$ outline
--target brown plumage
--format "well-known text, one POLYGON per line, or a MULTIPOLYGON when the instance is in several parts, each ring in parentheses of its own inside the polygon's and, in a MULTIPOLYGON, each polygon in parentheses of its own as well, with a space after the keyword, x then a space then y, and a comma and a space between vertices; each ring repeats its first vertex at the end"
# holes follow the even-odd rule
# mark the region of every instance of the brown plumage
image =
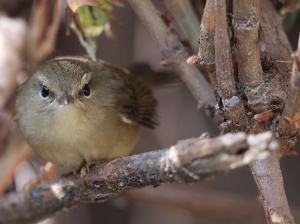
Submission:
POLYGON ((21 86, 16 106, 17 110, 15 118, 19 123, 24 136, 35 152, 47 160, 61 166, 75 170, 80 169, 85 163, 89 164, 101 160, 107 160, 128 155, 136 143, 140 126, 154 128, 157 124, 155 119, 157 102, 152 93, 150 86, 177 80, 176 76, 165 73, 155 73, 149 69, 140 69, 136 75, 126 70, 102 61, 94 62, 85 57, 76 56, 53 58, 38 68, 30 78, 21 86))

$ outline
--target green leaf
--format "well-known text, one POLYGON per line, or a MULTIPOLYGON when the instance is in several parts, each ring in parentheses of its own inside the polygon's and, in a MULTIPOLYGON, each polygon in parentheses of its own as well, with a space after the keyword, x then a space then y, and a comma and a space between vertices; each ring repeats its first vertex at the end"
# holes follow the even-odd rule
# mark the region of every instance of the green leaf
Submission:
MULTIPOLYGON (((93 15, 94 15, 96 19, 95 21, 88 6, 84 6, 77 9, 77 13, 79 14, 82 27, 84 29, 86 36, 96 37, 100 35, 103 31, 105 23, 108 22, 109 18, 106 13, 102 10, 96 7, 91 7, 92 12, 93 10, 93 15)), ((96 0, 103 5, 110 11, 112 11, 113 7, 114 6, 110 3, 104 0, 96 0)))

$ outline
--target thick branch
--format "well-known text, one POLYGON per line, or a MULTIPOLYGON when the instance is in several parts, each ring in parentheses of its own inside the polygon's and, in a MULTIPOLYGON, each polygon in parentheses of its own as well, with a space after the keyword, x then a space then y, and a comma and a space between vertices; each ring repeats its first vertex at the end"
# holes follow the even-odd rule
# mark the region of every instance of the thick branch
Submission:
POLYGON ((244 106, 242 102, 236 95, 234 78, 232 64, 227 27, 226 4, 226 0, 214 0, 214 4, 215 26, 216 26, 214 38, 215 48, 216 73, 217 82, 220 89, 221 94, 225 111, 225 116, 241 126, 246 120, 246 114, 244 106))
POLYGON ((271 132, 267 132, 259 135, 247 135, 243 133, 229 134, 213 139, 209 139, 204 137, 179 141, 176 145, 164 150, 153 151, 137 155, 130 156, 99 164, 91 168, 85 179, 85 189, 82 188, 80 175, 69 174, 62 177, 58 180, 43 182, 33 188, 26 198, 24 192, 7 194, 0 199, 0 223, 33 222, 54 214, 58 212, 75 206, 81 203, 103 201, 116 195, 128 190, 146 187, 151 185, 158 186, 163 184, 187 182, 195 182, 201 180, 210 179, 218 175, 240 166, 248 164, 254 160, 266 158, 270 153, 269 149, 274 150, 279 146, 272 136, 271 132))
POLYGON ((238 73, 240 81, 244 87, 255 87, 259 85, 263 80, 263 72, 262 67, 260 62, 260 58, 258 42, 259 16, 259 4, 260 0, 246 0, 242 1, 238 0, 233 0, 233 25, 237 42, 236 46, 238 55, 237 59, 238 61, 238 73))
MULTIPOLYGON (((162 20, 150 0, 136 1, 132 0, 128 0, 128 1, 143 24, 149 33, 159 51, 162 54, 165 64, 170 64, 173 69, 179 74, 181 78, 186 84, 189 89, 195 98, 198 102, 200 107, 204 108, 205 112, 209 117, 214 118, 214 109, 216 102, 214 98, 213 91, 210 85, 196 67, 187 65, 186 60, 188 57, 188 55, 180 41, 178 34, 173 31, 174 30, 168 31, 167 27, 162 20)), ((214 121, 219 124, 221 117, 215 117, 214 121)))
POLYGON ((190 0, 166 0, 164 1, 167 7, 172 13, 173 14, 183 30, 184 30, 191 44, 192 48, 194 52, 197 52, 199 47, 198 38, 198 37, 200 30, 200 22, 193 8, 190 0))

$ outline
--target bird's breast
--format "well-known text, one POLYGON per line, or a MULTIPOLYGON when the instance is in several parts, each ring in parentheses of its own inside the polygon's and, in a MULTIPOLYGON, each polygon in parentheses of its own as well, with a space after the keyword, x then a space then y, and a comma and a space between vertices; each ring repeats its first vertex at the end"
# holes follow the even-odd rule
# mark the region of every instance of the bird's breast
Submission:
POLYGON ((101 160, 108 160, 128 155, 134 147, 138 138, 139 126, 135 124, 129 124, 122 122, 119 116, 114 116, 102 114, 99 113, 98 117, 94 117, 90 119, 79 111, 77 108, 68 105, 58 107, 54 112, 46 135, 42 134, 45 138, 36 145, 36 152, 46 159, 58 165, 72 169, 78 169, 86 162, 93 162, 101 160))

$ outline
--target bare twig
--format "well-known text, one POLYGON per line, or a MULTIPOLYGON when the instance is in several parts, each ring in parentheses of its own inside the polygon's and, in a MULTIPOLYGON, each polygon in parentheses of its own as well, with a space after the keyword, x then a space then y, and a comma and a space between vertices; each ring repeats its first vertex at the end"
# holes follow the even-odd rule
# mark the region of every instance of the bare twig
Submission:
POLYGON ((197 52, 199 48, 198 37, 200 30, 200 22, 193 8, 190 0, 166 0, 164 1, 167 7, 172 13, 174 15, 176 19, 179 23, 181 27, 185 32, 192 47, 194 52, 197 52))
POLYGON ((229 134, 213 139, 202 137, 180 141, 174 146, 167 149, 149 152, 137 155, 130 156, 99 164, 91 168, 85 179, 85 189, 82 188, 80 175, 69 174, 62 177, 58 180, 43 182, 33 188, 31 192, 27 195, 23 192, 17 193, 10 193, 4 196, 0 200, 0 223, 32 222, 54 214, 58 212, 75 206, 81 203, 103 201, 116 195, 128 190, 146 187, 150 185, 157 186, 164 184, 187 182, 195 182, 201 180, 210 179, 218 175, 240 166, 245 165, 254 160, 266 158, 270 153, 269 149, 274 150, 279 146, 272 136, 271 132, 267 132, 259 135, 247 135, 243 133, 229 134))
POLYGON ((236 95, 235 90, 235 86, 234 77, 232 73, 232 66, 231 53, 229 44, 229 40, 227 28, 226 4, 226 0, 219 0, 221 1, 214 0, 215 29, 214 41, 215 45, 215 61, 217 61, 216 68, 216 74, 218 83, 221 93, 223 99, 229 99, 236 95))
POLYGON ((259 17, 259 4, 260 0, 247 0, 243 1, 235 0, 233 2, 233 25, 237 42, 236 46, 238 55, 238 73, 240 81, 245 87, 255 87, 259 85, 263 80, 263 72, 260 60, 258 41, 259 17))
POLYGON ((215 23, 214 19, 213 0, 208 0, 205 5, 205 10, 201 22, 200 36, 199 41, 200 41, 199 50, 198 54, 195 54, 187 60, 188 64, 204 64, 204 65, 209 76, 212 87, 213 87, 216 99, 218 99, 221 94, 218 85, 216 77, 215 53, 214 43, 215 23))
POLYGON ((216 102, 214 98, 213 90, 202 74, 198 71, 196 67, 187 65, 186 60, 188 57, 188 55, 180 41, 177 33, 172 30, 168 32, 167 26, 166 26, 150 0, 139 1, 129 0, 128 1, 140 19, 152 38, 156 46, 162 55, 164 60, 164 64, 169 64, 180 76, 190 90, 193 95, 198 102, 200 107, 202 107, 206 113, 209 117, 213 118, 216 123, 220 123, 221 117, 217 114, 216 114, 214 109, 216 102))
POLYGON ((242 127, 246 120, 246 114, 244 106, 242 102, 236 95, 234 78, 232 64, 227 27, 226 4, 226 0, 214 0, 214 4, 215 26, 216 26, 214 39, 215 47, 216 73, 217 82, 220 89, 221 94, 225 111, 225 116, 233 121, 238 124, 242 127))
POLYGON ((277 155, 274 151, 266 160, 253 162, 250 166, 255 180, 261 194, 264 208, 268 224, 283 223, 295 223, 292 215, 290 211, 283 184, 283 179, 277 155))

